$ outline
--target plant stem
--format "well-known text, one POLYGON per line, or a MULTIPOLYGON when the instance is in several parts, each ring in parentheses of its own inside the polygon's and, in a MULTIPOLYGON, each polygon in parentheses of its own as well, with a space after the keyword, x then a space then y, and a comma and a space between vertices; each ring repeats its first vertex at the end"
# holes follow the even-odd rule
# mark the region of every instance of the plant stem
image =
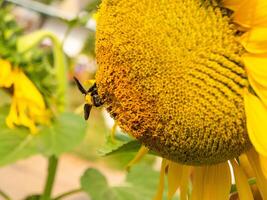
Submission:
POLYGON ((0 190, 0 197, 1 195, 4 199, 5 200, 11 200, 11 199, 7 194, 0 190))
POLYGON ((48 169, 48 173, 46 181, 45 188, 43 194, 41 198, 41 200, 50 200, 52 199, 51 196, 53 186, 55 178, 57 167, 58 162, 58 158, 55 156, 53 155, 49 157, 48 169))
POLYGON ((64 193, 54 198, 53 200, 59 200, 67 196, 75 194, 84 191, 80 188, 76 189, 74 189, 70 191, 64 193))
MULTIPOLYGON (((230 194, 237 192, 237 188, 236 184, 233 184, 231 187, 230 194)), ((248 180, 249 185, 253 185, 256 184, 256 178, 252 178, 248 180)))

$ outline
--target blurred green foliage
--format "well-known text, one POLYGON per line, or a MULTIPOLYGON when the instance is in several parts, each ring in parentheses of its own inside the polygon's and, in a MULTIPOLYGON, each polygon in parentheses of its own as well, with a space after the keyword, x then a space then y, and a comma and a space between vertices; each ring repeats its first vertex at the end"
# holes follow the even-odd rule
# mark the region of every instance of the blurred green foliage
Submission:
MULTIPOLYGON (((133 167, 127 175, 125 182, 119 186, 115 186, 111 187, 108 183, 106 179, 98 170, 94 169, 88 169, 81 178, 81 185, 83 190, 88 193, 92 200, 150 200, 154 198, 155 192, 156 187, 157 189, 159 177, 159 173, 155 171, 150 167, 146 165, 138 165, 140 166, 133 167), (145 173, 145 176, 142 175, 145 173)), ((164 199, 166 199, 166 194, 164 194, 164 199)))
POLYGON ((83 122, 82 117, 69 113, 62 113, 58 118, 54 119, 53 123, 48 126, 40 127, 40 131, 36 135, 30 134, 28 129, 22 127, 11 129, 6 126, 5 121, 8 111, 8 107, 0 107, 0 166, 5 165, 20 159, 25 158, 31 155, 38 154, 40 153, 46 156, 59 155, 65 152, 70 151, 79 144, 83 140, 85 133, 86 126, 83 122))
POLYGON ((38 46, 28 51, 24 52, 19 52, 17 49, 17 43, 19 38, 23 36, 23 30, 19 26, 16 21, 12 13, 13 5, 9 5, 7 6, 1 6, 0 13, 0 58, 7 60, 14 66, 18 66, 24 69, 24 71, 42 93, 48 105, 51 98, 50 98, 53 94, 57 84, 53 71, 52 62, 53 61, 51 49, 43 47, 41 48, 38 46))

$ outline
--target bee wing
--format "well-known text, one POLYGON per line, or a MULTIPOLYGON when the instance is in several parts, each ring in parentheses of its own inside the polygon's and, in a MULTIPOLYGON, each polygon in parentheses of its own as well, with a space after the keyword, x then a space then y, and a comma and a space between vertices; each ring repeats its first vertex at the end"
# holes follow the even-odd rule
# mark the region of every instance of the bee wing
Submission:
POLYGON ((73 77, 75 81, 78 88, 82 94, 87 94, 87 92, 84 88, 76 77, 73 77))
POLYGON ((85 104, 84 107, 84 119, 87 120, 88 120, 89 116, 90 116, 90 112, 92 108, 92 106, 88 104, 85 104))

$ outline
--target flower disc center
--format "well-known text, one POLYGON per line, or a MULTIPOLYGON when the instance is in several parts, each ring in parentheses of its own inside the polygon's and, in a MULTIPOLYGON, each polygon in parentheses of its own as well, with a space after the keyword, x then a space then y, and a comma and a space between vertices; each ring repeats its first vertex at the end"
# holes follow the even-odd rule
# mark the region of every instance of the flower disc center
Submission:
POLYGON ((246 126, 246 120, 243 101, 243 90, 248 84, 241 57, 244 52, 243 48, 237 41, 237 31, 227 15, 227 11, 216 5, 212 5, 199 0, 104 0, 100 8, 97 29, 97 36, 96 51, 99 67, 96 80, 100 95, 105 102, 109 112, 116 119, 123 130, 135 137, 149 148, 166 158, 183 164, 198 165, 219 163, 238 156, 250 147, 246 126))

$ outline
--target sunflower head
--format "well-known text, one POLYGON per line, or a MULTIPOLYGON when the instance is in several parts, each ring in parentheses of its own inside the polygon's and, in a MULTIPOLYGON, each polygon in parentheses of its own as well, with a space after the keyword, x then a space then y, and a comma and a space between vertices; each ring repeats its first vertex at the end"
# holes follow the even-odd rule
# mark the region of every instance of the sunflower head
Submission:
POLYGON ((179 187, 180 193, 180 199, 203 200, 209 199, 224 200, 228 199, 233 175, 240 199, 254 199, 248 180, 254 176, 262 199, 267 198, 267 128, 266 124, 267 116, 267 0, 160 0, 156 1, 144 0, 104 0, 98 14, 96 52, 99 68, 96 81, 98 91, 108 110, 120 127, 143 143, 135 158, 130 162, 129 166, 135 163, 151 149, 163 157, 161 168, 159 185, 154 200, 162 200, 164 187, 164 175, 168 175, 168 199, 172 199, 179 187), (188 189, 190 180, 192 184, 192 193, 189 198, 188 189), (247 166, 251 167, 251 173, 247 171, 247 166))
POLYGON ((197 165, 219 163, 238 156, 250 147, 246 126, 246 119, 243 100, 243 92, 248 83, 241 57, 245 50, 238 41, 240 33, 230 19, 230 12, 215 3, 205 2, 198 0, 189 0, 177 1, 173 0, 161 1, 133 0, 104 0, 100 8, 97 27, 96 55, 99 66, 96 80, 100 95, 106 103, 107 109, 119 124, 121 128, 135 137, 148 147, 165 158, 184 164, 197 165))

